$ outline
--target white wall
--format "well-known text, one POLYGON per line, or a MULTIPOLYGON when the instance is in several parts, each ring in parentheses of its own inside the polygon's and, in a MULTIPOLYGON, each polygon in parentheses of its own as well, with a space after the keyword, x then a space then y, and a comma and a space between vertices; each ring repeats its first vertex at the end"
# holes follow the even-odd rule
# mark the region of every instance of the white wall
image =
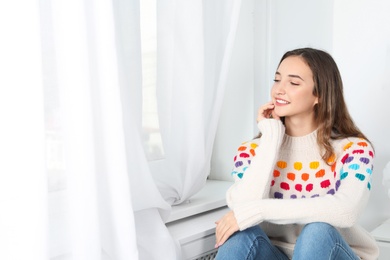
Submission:
POLYGON ((356 123, 375 145, 376 159, 373 180, 373 186, 370 201, 360 221, 369 231, 390 216, 390 199, 385 188, 382 184, 382 171, 387 161, 390 161, 390 143, 387 139, 390 126, 390 117, 387 113, 390 94, 390 63, 390 2, 385 0, 340 0, 336 1, 324 0, 313 1, 309 0, 243 0, 243 4, 226 94, 213 154, 211 178, 229 180, 232 166, 232 158, 239 143, 249 139, 257 132, 255 126, 255 112, 258 106, 268 100, 273 76, 278 62, 284 52, 294 48, 308 46, 323 49, 331 53, 338 64, 344 81, 346 102, 356 123))
POLYGON ((370 200, 362 220, 370 228, 374 227, 385 219, 390 217, 390 199, 387 195, 387 191, 382 184, 382 172, 385 165, 390 159, 390 144, 389 140, 390 120, 389 110, 390 86, 390 7, 390 2, 386 0, 369 0, 345 1, 334 1, 334 20, 333 53, 343 77, 346 100, 350 111, 356 123, 374 144, 376 155, 373 178, 373 185, 370 200))
POLYGON ((227 81, 226 92, 222 109, 215 141, 211 166, 211 179, 225 180, 232 181, 230 174, 233 164, 233 157, 235 156, 237 148, 243 141, 252 139, 253 135, 252 128, 255 120, 251 111, 253 111, 253 84, 254 78, 253 74, 254 68, 254 61, 253 57, 254 51, 254 45, 253 41, 254 35, 253 9, 254 11, 253 0, 243 0, 234 48, 231 60, 231 64, 227 81))

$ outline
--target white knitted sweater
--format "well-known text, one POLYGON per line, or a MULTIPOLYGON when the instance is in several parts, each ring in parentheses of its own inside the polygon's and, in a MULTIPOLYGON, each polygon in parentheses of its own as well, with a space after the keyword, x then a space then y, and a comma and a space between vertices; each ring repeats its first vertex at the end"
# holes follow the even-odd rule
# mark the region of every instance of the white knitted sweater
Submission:
POLYGON ((358 138, 348 138, 331 142, 336 154, 329 160, 330 166, 322 160, 316 140, 316 131, 303 137, 293 137, 286 135, 284 127, 280 120, 270 119, 263 119, 258 124, 262 137, 242 144, 239 148, 235 160, 235 165, 232 174, 236 181, 228 191, 226 195, 228 206, 233 210, 241 230, 259 224, 275 244, 283 248, 286 253, 291 256, 297 238, 303 226, 308 223, 315 222, 326 222, 336 227, 358 256, 364 259, 377 259, 379 250, 372 236, 357 224, 358 217, 368 201, 371 186, 374 152, 369 142, 358 138))

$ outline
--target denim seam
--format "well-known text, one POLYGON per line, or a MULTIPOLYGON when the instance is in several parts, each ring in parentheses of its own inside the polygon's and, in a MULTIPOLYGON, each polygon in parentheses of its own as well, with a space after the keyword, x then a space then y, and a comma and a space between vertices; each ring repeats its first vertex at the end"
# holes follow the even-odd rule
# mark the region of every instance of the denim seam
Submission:
POLYGON ((343 245, 337 242, 332 249, 329 259, 329 260, 333 259, 333 254, 336 250, 337 249, 342 250, 351 260, 355 260, 356 259, 354 255, 352 256, 349 251, 344 248, 343 245))
POLYGON ((275 248, 273 244, 271 244, 265 239, 261 236, 259 237, 255 237, 257 238, 253 241, 247 256, 246 259, 247 260, 248 260, 250 255, 252 255, 252 252, 254 248, 256 243, 260 243, 260 241, 262 241, 270 245, 270 247, 269 247, 273 252, 276 258, 278 258, 280 260, 284 260, 279 258, 280 257, 276 254, 279 252, 275 252, 275 250, 279 250, 275 248))

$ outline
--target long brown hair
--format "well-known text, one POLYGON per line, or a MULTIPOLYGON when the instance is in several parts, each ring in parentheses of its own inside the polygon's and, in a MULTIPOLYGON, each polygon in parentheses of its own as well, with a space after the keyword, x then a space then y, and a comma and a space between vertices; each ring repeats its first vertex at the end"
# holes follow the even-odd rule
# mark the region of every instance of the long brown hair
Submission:
POLYGON ((330 141, 350 137, 356 137, 363 138, 369 141, 367 137, 361 132, 354 122, 348 111, 344 98, 343 91, 343 82, 337 65, 331 55, 324 51, 311 48, 300 48, 285 53, 279 63, 278 67, 285 58, 292 56, 297 56, 302 57, 311 70, 313 75, 314 86, 313 91, 313 95, 318 97, 318 103, 314 108, 316 123, 318 127, 317 132, 317 142, 323 153, 322 158, 326 163, 334 152, 330 141))

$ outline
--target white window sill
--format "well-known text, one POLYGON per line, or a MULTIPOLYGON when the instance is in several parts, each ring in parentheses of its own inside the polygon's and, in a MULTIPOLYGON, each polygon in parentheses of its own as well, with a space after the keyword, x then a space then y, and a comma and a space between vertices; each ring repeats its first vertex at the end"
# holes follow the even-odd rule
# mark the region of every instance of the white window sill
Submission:
POLYGON ((208 258, 201 258, 206 254, 215 251, 215 222, 228 212, 228 208, 226 205, 225 195, 227 190, 232 184, 232 182, 222 181, 208 180, 204 188, 199 193, 195 195, 186 203, 173 207, 171 216, 166 223, 168 229, 173 238, 180 244, 182 256, 182 259, 210 259, 208 258))
POLYGON ((232 182, 227 181, 207 180, 205 187, 186 202, 172 207, 171 215, 166 222, 167 223, 182 219, 202 213, 226 206, 225 194, 227 190, 232 184, 232 182))

